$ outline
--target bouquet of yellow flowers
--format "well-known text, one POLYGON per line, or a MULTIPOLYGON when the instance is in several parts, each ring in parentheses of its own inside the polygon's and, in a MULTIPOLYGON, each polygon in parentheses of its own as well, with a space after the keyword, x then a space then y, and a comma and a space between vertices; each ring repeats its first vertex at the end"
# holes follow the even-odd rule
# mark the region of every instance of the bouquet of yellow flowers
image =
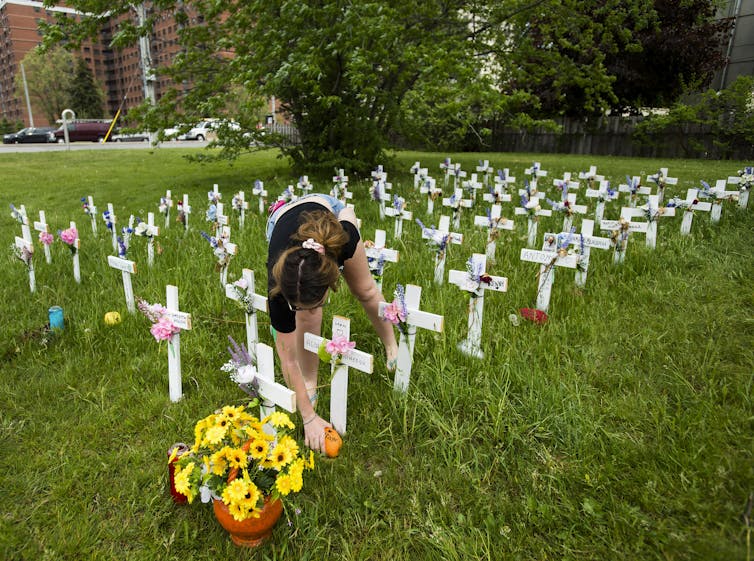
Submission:
MULTIPOLYGON (((274 412, 261 420, 248 412, 244 406, 225 406, 198 422, 194 428, 195 442, 189 451, 176 459, 174 451, 168 462, 176 461, 174 481, 176 492, 186 496, 190 504, 198 495, 203 503, 215 499, 224 503, 235 520, 240 521, 258 517, 265 503, 265 498, 278 499, 302 490, 304 469, 313 469, 313 451, 305 458, 291 433, 295 427, 286 412, 274 412), (267 423, 276 430, 274 437, 263 429, 267 423)), ((258 401, 253 399, 248 408, 258 405, 258 401)))

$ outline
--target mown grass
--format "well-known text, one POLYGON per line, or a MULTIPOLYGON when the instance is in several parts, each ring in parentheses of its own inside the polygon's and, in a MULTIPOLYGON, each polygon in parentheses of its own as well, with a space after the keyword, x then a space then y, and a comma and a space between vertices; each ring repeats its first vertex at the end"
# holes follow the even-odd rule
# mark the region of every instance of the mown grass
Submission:
MULTIPOLYGON (((485 298, 484 360, 467 358, 455 346, 466 334, 467 298, 454 287, 432 285, 432 257, 415 224, 406 224, 402 241, 392 241, 392 222, 380 224, 364 178, 350 177, 366 239, 379 227, 387 230, 390 245, 401 251, 400 264, 386 266, 384 293, 389 300, 396 283, 423 284, 422 308, 446 316, 444 335, 418 334, 411 386, 406 396, 394 394, 378 340, 355 300, 342 289, 326 309, 325 326, 333 313, 350 316, 353 340, 377 357, 375 374, 350 373, 349 429, 340 459, 320 461, 276 528, 273 541, 254 554, 258 559, 687 559, 748 560, 747 531, 741 516, 754 486, 752 392, 754 294, 752 290, 752 213, 727 204, 720 225, 698 214, 690 237, 679 236, 680 218, 663 220, 655 252, 634 236, 623 267, 613 267, 610 254, 593 249, 588 284, 582 292, 574 288, 572 271, 557 272, 548 325, 511 324, 507 316, 534 304, 537 265, 518 262, 526 231, 520 216, 516 232, 502 232, 493 274, 509 277, 509 291, 485 298)), ((271 152, 243 157, 234 164, 188 164, 184 150, 1 155, 2 207, 24 204, 32 220, 43 209, 53 230, 76 220, 81 234, 81 286, 73 281, 69 251, 56 241, 52 265, 36 254, 37 292, 30 295, 25 267, 10 256, 3 260, 0 401, 0 484, 4 500, 0 524, 0 556, 4 559, 243 559, 251 555, 234 547, 207 507, 175 506, 166 492, 166 450, 174 441, 191 440, 194 422, 222 404, 243 402, 243 395, 220 371, 229 334, 243 341, 243 314, 223 295, 210 250, 200 235, 208 190, 217 182, 227 205, 234 193, 261 178, 273 195, 295 180, 285 163, 271 152), (159 236, 162 252, 148 269, 143 239, 133 239, 130 257, 138 262, 134 293, 164 304, 166 283, 179 286, 181 308, 194 314, 194 329, 182 337, 184 399, 176 405, 168 401, 166 348, 151 339, 146 318, 126 313, 120 273, 105 266, 112 247, 102 228, 95 239, 78 200, 90 194, 101 211, 111 201, 122 225, 131 213, 145 218, 168 188, 176 199, 188 192, 193 211, 187 236, 174 223, 159 236), (64 307, 67 328, 61 334, 46 338, 43 329, 51 304, 64 307), (118 309, 125 319, 118 327, 105 326, 103 314, 118 309)), ((675 193, 734 174, 742 163, 508 154, 450 154, 469 171, 481 157, 523 179, 523 169, 537 159, 553 178, 594 165, 616 183, 627 174, 644 176, 667 164, 680 181, 675 193)), ((231 263, 231 279, 247 266, 265 287, 263 223, 253 199, 244 231, 231 223, 241 254, 231 263)), ((397 153, 387 166, 395 191, 406 196, 415 215, 428 223, 424 199, 413 191, 408 169, 417 159, 439 178, 439 163, 447 154, 397 153)), ((473 212, 463 217, 466 245, 451 248, 446 269, 461 269, 472 252, 484 252, 484 233, 471 226, 473 212)), ((0 238, 7 247, 21 230, 7 214, 0 221, 0 238)), ((558 229, 561 218, 544 219, 541 229, 558 229)), ((312 178, 319 191, 331 188, 329 178, 312 178)), ((259 332, 264 342, 271 343, 263 313, 259 332)), ((326 412, 327 389, 318 408, 326 412)), ((617 204, 606 215, 617 217, 617 204)))

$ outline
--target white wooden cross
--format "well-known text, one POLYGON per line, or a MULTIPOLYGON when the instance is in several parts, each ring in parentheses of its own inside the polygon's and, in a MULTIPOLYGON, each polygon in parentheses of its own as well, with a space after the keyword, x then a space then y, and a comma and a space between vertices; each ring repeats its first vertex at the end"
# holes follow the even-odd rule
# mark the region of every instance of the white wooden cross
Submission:
POLYGON ((561 201, 564 201, 571 190, 580 188, 580 182, 571 180, 572 174, 569 172, 565 172, 562 179, 553 179, 552 184, 560 191, 560 195, 561 201))
POLYGON ((313 185, 311 184, 307 175, 302 175, 299 179, 296 185, 296 187, 302 191, 302 196, 309 194, 313 189, 313 185))
MULTIPOLYGON (((417 327, 440 333, 444 330, 444 317, 426 312, 420 310, 421 286, 408 284, 403 295, 406 317, 402 326, 399 326, 399 333, 397 363, 394 381, 394 389, 403 393, 408 389, 413 362, 413 358, 417 327)), ((381 302, 379 306, 379 314, 384 320, 384 313, 387 303, 381 302)), ((402 288, 395 292, 402 291, 402 288)), ((400 299, 397 295, 395 299, 400 299)))
POLYGON ((548 203, 550 203, 553 211, 562 213, 564 217, 563 222, 562 231, 569 232, 573 224, 573 218, 574 214, 586 214, 588 210, 586 206, 576 204, 576 193, 568 193, 564 201, 559 202, 548 199, 548 203))
POLYGON ((399 260, 399 253, 397 250, 385 247, 386 243, 386 232, 380 229, 376 229, 374 243, 367 240, 364 244, 370 271, 377 285, 379 291, 382 292, 382 282, 384 263, 389 262, 397 263, 399 260))
POLYGON ((436 180, 431 177, 425 177, 420 187, 420 194, 427 194, 427 215, 432 215, 434 211, 434 202, 437 197, 442 195, 442 190, 436 186, 436 180))
POLYGON ((92 231, 95 238, 98 234, 97 227, 97 210, 92 196, 88 196, 87 199, 88 203, 84 205, 85 213, 90 217, 92 231))
POLYGON ((136 265, 134 261, 132 261, 111 255, 107 257, 109 267, 122 271, 122 275, 125 297, 127 308, 130 313, 135 313, 136 309, 134 296, 131 279, 131 275, 136 273, 136 265))
POLYGON ((621 192, 628 193, 628 197, 629 207, 636 207, 639 199, 639 195, 647 195, 651 194, 651 189, 648 187, 643 187, 640 185, 641 179, 639 176, 626 176, 626 184, 619 184, 619 191, 621 192))
POLYGON ((158 208, 159 212, 163 214, 165 218, 165 226, 166 230, 169 226, 170 220, 170 211, 173 206, 172 195, 171 190, 167 189, 165 196, 161 198, 158 208))
POLYGON ((20 207, 16 207, 12 204, 10 204, 11 212, 11 217, 13 218, 21 224, 28 224, 29 222, 25 207, 25 205, 20 205, 20 207))
POLYGON ((245 213, 249 206, 248 202, 245 199, 245 191, 240 191, 234 195, 231 202, 231 205, 233 209, 239 212, 239 228, 243 228, 245 223, 245 213))
POLYGON ((428 175, 428 168, 422 168, 420 162, 416 161, 410 170, 413 175, 414 183, 414 188, 415 190, 423 186, 428 175))
MULTIPOLYGON (((72 245, 72 257, 74 280, 80 284, 81 282, 80 263, 79 258, 80 242, 80 238, 77 237, 72 245)), ((78 232, 75 221, 70 221, 69 226, 70 228, 74 229, 78 232)))
POLYGON ((422 229, 422 238, 431 240, 434 247, 435 254, 434 277, 434 282, 439 285, 444 284, 444 274, 448 245, 453 244, 460 245, 463 241, 463 233, 450 232, 450 217, 441 215, 437 230, 433 227, 427 228, 417 219, 417 222, 422 229))
POLYGON ((488 229, 488 235, 485 254, 488 262, 495 263, 496 244, 496 240, 499 236, 499 230, 513 230, 515 226, 513 220, 509 220, 501 216, 501 206, 495 203, 487 212, 487 216, 475 216, 475 226, 483 227, 488 229))
POLYGON ((377 165, 376 169, 370 173, 373 181, 386 182, 387 178, 387 174, 384 170, 383 165, 377 165))
POLYGON ((491 177, 494 172, 494 168, 490 166, 488 160, 480 160, 478 165, 475 170, 482 175, 483 186, 488 189, 491 187, 490 180, 491 177))
POLYGON ((462 178, 466 177, 467 173, 461 169, 461 163, 457 163, 452 166, 451 172, 453 176, 454 180, 454 184, 453 186, 454 190, 457 189, 463 185, 462 178))
POLYGON ((385 182, 382 178, 387 177, 385 173, 381 171, 382 166, 378 166, 378 170, 371 173, 374 179, 370 190, 372 199, 377 201, 379 204, 379 212, 380 220, 384 220, 385 214, 385 204, 387 201, 391 201, 391 197, 386 191, 391 188, 391 184, 385 182))
POLYGON ((468 337, 458 345, 459 350, 466 355, 478 358, 484 358, 484 353, 481 348, 481 341, 483 317, 483 307, 485 292, 489 290, 503 292, 507 291, 508 282, 507 278, 489 275, 485 272, 486 264, 485 255, 476 253, 467 261, 467 271, 449 270, 449 283, 456 285, 459 289, 470 292, 468 323, 468 337))
POLYGON ((588 189, 594 189, 595 182, 600 183, 605 180, 604 175, 598 175, 596 166, 591 166, 587 172, 579 172, 578 178, 586 181, 586 185, 588 189))
POLYGON ((450 208, 452 210, 453 224, 453 229, 460 229, 461 208, 471 208, 473 205, 471 199, 463 199, 463 190, 460 188, 454 188, 454 192, 452 196, 443 198, 443 206, 450 208))
MULTIPOLYGON (((257 343, 252 347, 247 347, 251 355, 255 357, 256 366, 248 365, 239 368, 238 376, 244 382, 238 384, 245 391, 252 391, 261 398, 260 403, 260 420, 275 412, 276 407, 281 407, 290 413, 296 413, 296 395, 294 391, 279 383, 275 382, 275 369, 273 348, 263 343, 257 343)), ((269 435, 275 436, 277 430, 268 422, 262 429, 269 435)))
POLYGON ((34 246, 30 229, 28 224, 22 224, 22 237, 15 236, 15 247, 17 252, 22 256, 24 256, 23 260, 27 267, 29 279, 30 292, 34 293, 36 289, 36 284, 34 266, 33 262, 34 246))
POLYGON ((258 197, 258 208, 259 214, 265 214, 266 199, 269 193, 264 188, 264 183, 258 179, 254 181, 254 186, 252 190, 252 194, 258 197))
POLYGON ((107 211, 103 212, 103 219, 105 223, 106 227, 111 233, 111 239, 114 253, 118 251, 118 245, 117 236, 118 238, 116 223, 117 225, 117 218, 114 212, 114 208, 112 203, 107 203, 107 211))
MULTIPOLYGON (((49 227, 46 220, 45 212, 40 210, 39 213, 39 221, 33 224, 35 230, 39 232, 40 234, 43 233, 49 234, 49 227)), ((43 247, 45 255, 46 263, 49 264, 52 262, 51 257, 51 253, 49 244, 43 243, 43 247)))
POLYGON ((344 169, 340 168, 332 179, 334 184, 331 190, 331 195, 345 203, 347 199, 352 199, 353 195, 347 189, 349 179, 345 174, 344 169))
POLYGON ((511 195, 505 192, 505 184, 500 184, 496 182, 495 185, 490 187, 488 193, 483 193, 483 199, 484 201, 492 204, 497 205, 503 202, 511 202, 512 198, 511 195))
POLYGON ((530 191, 534 192, 538 191, 537 190, 538 177, 546 177, 548 174, 548 172, 541 169, 541 165, 540 162, 534 162, 531 167, 524 170, 525 175, 529 176, 530 191))
POLYGON ((605 202, 610 201, 615 201, 618 197, 618 192, 610 188, 610 182, 602 179, 599 183, 599 189, 587 188, 584 196, 597 199, 597 203, 595 209, 595 222, 600 223, 604 217, 605 202))
POLYGON ((484 184, 478 181, 477 174, 472 172, 470 179, 462 182, 462 186, 466 189, 471 192, 471 197, 472 205, 476 203, 476 195, 478 190, 483 188, 484 184))
POLYGON ((668 177, 668 168, 660 168, 658 173, 647 176, 647 182, 654 182, 657 186, 658 201, 661 206, 664 202, 664 191, 666 185, 676 185, 678 181, 678 178, 668 177))
POLYGON ((539 216, 552 216, 552 210, 541 208, 541 196, 534 191, 527 185, 527 189, 520 189, 519 194, 521 197, 521 205, 516 207, 513 212, 517 215, 527 215, 527 247, 532 247, 536 244, 539 216))
POLYGON ((220 252, 225 252, 225 257, 220 263, 220 283, 224 288, 227 283, 228 268, 231 257, 237 255, 237 245, 230 242, 230 227, 226 226, 222 226, 219 231, 217 237, 217 247, 215 250, 215 255, 220 259, 220 252))
POLYGON ((507 167, 502 169, 498 169, 497 175, 494 178, 495 188, 496 192, 505 193, 507 192, 508 186, 513 184, 516 182, 516 178, 511 176, 507 167))
MULTIPOLYGON (((331 380, 330 421, 340 436, 346 433, 347 418, 348 368, 352 367, 362 372, 369 374, 373 372, 373 356, 357 349, 352 349, 342 357, 338 363, 331 362, 332 376, 331 380)), ((334 340, 341 339, 348 341, 350 337, 350 319, 340 316, 333 316, 332 331, 334 340)), ((304 336, 304 349, 317 354, 321 344, 326 344, 328 340, 308 332, 304 336)))
POLYGON ((579 257, 576 270, 575 279, 575 283, 577 287, 582 288, 586 285, 591 249, 594 248, 606 250, 611 248, 611 239, 598 237, 593 236, 594 226, 594 221, 589 219, 583 219, 581 225, 581 233, 576 233, 574 229, 568 232, 562 232, 558 234, 552 233, 545 233, 543 247, 543 251, 554 251, 559 247, 564 247, 568 245, 577 247, 576 253, 579 257))
POLYGON ((682 235, 689 235, 693 221, 694 211, 698 211, 707 212, 711 211, 712 205, 708 202, 700 202, 698 199, 698 189, 688 189, 686 199, 682 200, 677 197, 667 203, 669 207, 680 208, 684 210, 680 231, 682 235))
POLYGON ((184 235, 188 231, 189 227, 189 216, 191 213, 191 208, 189 204, 188 194, 184 194, 182 201, 178 201, 177 206, 178 214, 178 218, 180 222, 184 225, 184 235))
POLYGON ((754 186, 754 167, 748 166, 738 171, 738 176, 729 176, 727 180, 727 184, 739 185, 738 207, 743 209, 747 208, 749 196, 749 193, 754 186))
POLYGON ((570 240, 563 240, 564 247, 558 249, 557 242, 557 236, 553 241, 546 236, 543 245, 547 249, 542 251, 522 247, 520 254, 520 261, 540 263, 536 300, 536 309, 548 313, 556 266, 577 269, 580 255, 566 253, 570 240))
MULTIPOLYGON (((182 381, 181 364, 180 341, 180 333, 175 333, 168 341, 169 390, 169 394, 171 402, 176 402, 180 400, 182 396, 182 381)), ((191 314, 179 311, 178 294, 178 288, 173 285, 167 285, 166 290, 166 315, 174 324, 182 330, 191 330, 191 314)))
POLYGON ((154 225, 154 213, 150 212, 149 211, 146 225, 143 227, 143 222, 137 225, 136 229, 139 233, 139 235, 146 236, 148 240, 147 244, 148 260, 148 266, 151 267, 154 261, 154 237, 159 236, 159 227, 154 225))
POLYGON ((224 214, 224 204, 219 202, 215 204, 216 208, 216 217, 215 221, 218 226, 229 226, 229 220, 228 216, 224 214))
POLYGON ((636 217, 641 218, 646 218, 647 222, 646 237, 646 244, 648 248, 655 249, 656 245, 658 220, 662 217, 666 217, 675 216, 675 208, 671 207, 662 207, 659 202, 659 195, 648 195, 646 204, 636 208, 626 207, 622 208, 621 212, 621 216, 628 219, 636 217))
POLYGON ((722 209, 723 201, 730 200, 737 200, 739 197, 739 191, 726 191, 727 182, 724 178, 716 181, 716 186, 712 191, 715 197, 710 215, 711 220, 714 224, 720 221, 722 209))
POLYGON ((447 188, 449 183, 449 176, 455 172, 455 165, 451 163, 451 160, 448 156, 444 161, 439 164, 439 166, 443 174, 443 188, 447 188))
POLYGON ((128 226, 121 229, 122 238, 125 249, 128 250, 130 246, 130 240, 131 236, 134 231, 135 218, 133 214, 129 216, 128 226))
POLYGON ((394 235, 395 239, 401 239, 403 223, 403 220, 411 220, 413 216, 411 211, 405 210, 405 199, 394 194, 392 207, 385 207, 385 214, 395 218, 395 222, 394 235))
POLYGON ((266 296, 255 293, 255 280, 254 273, 251 269, 244 268, 242 271, 242 277, 237 282, 231 283, 225 285, 225 293, 227 297, 242 304, 245 310, 245 318, 247 349, 253 350, 259 341, 256 311, 260 311, 265 313, 269 313, 268 306, 268 300, 266 296))
POLYGON ((611 231, 611 239, 614 252, 613 257, 613 263, 620 266, 625 260, 629 236, 630 232, 638 232, 646 234, 648 227, 648 222, 633 222, 622 211, 620 220, 602 220, 600 224, 600 229, 611 231))

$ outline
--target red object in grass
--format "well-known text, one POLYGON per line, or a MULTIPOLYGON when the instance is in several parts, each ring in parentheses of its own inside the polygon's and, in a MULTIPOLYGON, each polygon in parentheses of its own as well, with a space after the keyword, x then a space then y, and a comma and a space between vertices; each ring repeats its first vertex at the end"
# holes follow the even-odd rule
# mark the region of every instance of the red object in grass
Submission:
POLYGON ((544 312, 540 310, 531 308, 521 308, 520 311, 521 315, 526 319, 531 321, 537 324, 542 325, 546 323, 548 319, 548 315, 544 312))

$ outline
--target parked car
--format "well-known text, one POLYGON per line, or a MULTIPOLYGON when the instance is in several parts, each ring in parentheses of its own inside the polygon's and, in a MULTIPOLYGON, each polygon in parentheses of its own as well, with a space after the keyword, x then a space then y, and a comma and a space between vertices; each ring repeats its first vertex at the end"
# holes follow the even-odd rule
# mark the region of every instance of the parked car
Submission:
POLYGON ((145 131, 143 132, 127 133, 123 133, 119 132, 112 136, 111 140, 115 142, 144 142, 150 140, 150 133, 145 131))
POLYGON ((209 120, 198 123, 187 132, 178 136, 176 140, 192 140, 203 141, 207 139, 209 134, 211 134, 216 122, 209 120))
MULTIPOLYGON (((74 122, 68 124, 68 133, 69 141, 95 141, 99 142, 104 139, 110 127, 110 122, 74 122)), ((54 133, 55 142, 62 143, 66 141, 62 124, 54 133)))
POLYGON ((51 134, 54 129, 53 127, 27 127, 15 133, 7 134, 3 136, 3 143, 8 144, 31 143, 46 143, 51 141, 51 134))

